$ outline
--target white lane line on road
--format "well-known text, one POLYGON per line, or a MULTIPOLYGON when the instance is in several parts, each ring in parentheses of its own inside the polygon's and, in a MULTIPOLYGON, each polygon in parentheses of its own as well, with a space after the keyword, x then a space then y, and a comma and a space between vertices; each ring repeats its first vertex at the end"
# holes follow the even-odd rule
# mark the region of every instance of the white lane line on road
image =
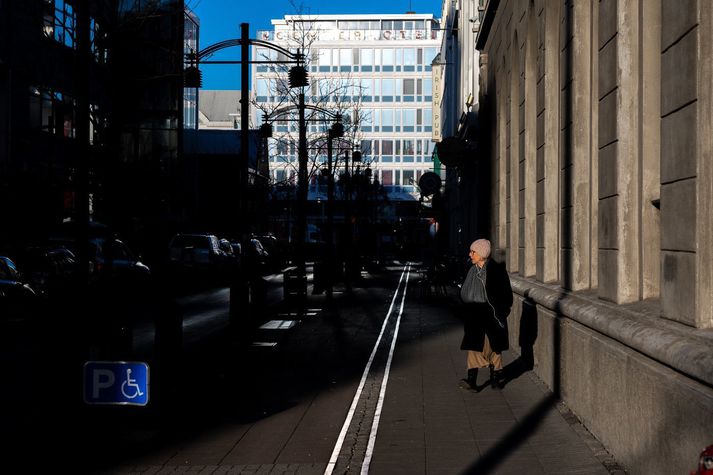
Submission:
POLYGON ((325 471, 324 475, 331 475, 336 465, 343 443, 352 420, 359 401, 373 361, 376 354, 383 335, 396 300, 402 282, 408 266, 404 266, 399 282, 395 291, 388 311, 383 322, 381 330, 370 356, 362 376, 361 380, 342 428, 325 471))
POLYGON ((374 449, 380 418, 385 396, 392 360, 399 331, 400 323, 404 307, 405 299, 407 292, 410 270, 407 273, 398 316, 396 322, 388 358, 385 369, 380 392, 375 413, 368 444, 361 470, 361 475, 367 475, 374 449))

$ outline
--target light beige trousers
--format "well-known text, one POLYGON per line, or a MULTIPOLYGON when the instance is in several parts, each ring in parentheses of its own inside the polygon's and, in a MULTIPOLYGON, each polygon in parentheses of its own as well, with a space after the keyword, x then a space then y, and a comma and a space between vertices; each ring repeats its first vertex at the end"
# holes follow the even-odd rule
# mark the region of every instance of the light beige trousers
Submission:
POLYGON ((502 370, 502 354, 492 351, 487 335, 484 338, 483 352, 473 351, 467 351, 467 368, 470 369, 487 367, 493 365, 495 370, 502 370))

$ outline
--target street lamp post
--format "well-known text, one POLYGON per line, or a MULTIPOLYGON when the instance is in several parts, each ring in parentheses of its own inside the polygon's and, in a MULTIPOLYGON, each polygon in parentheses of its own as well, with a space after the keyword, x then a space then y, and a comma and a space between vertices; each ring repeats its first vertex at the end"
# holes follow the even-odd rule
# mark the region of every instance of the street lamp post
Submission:
MULTIPOLYGON (((309 109, 326 115, 335 121, 329 132, 328 139, 328 151, 330 175, 331 180, 331 150, 332 146, 331 139, 343 136, 344 130, 341 120, 341 114, 313 105, 307 105, 304 101, 304 93, 300 92, 298 99, 298 127, 299 131, 298 144, 298 157, 297 224, 297 240, 295 245, 298 279, 303 280, 306 275, 306 263, 305 248, 308 195, 308 179, 307 168, 308 156, 306 132, 306 123, 305 110, 309 109)), ((267 137, 272 136, 272 128, 269 123, 270 119, 274 120, 278 117, 295 109, 295 106, 287 106, 273 111, 269 116, 264 117, 265 123, 261 126, 262 136, 267 137)), ((330 201, 334 200, 328 196, 328 220, 331 212, 330 201)), ((331 295, 331 282, 328 282, 328 295, 331 295)), ((293 75, 290 74, 290 84, 293 85, 293 75)), ((333 196, 333 183, 331 195, 333 196)), ((329 241, 331 242, 331 233, 329 241)))
POLYGON ((332 155, 333 155, 333 148, 332 139, 344 136, 344 128, 340 121, 339 115, 337 121, 328 131, 327 149, 328 153, 328 179, 327 202, 327 227, 326 231, 327 237, 327 247, 325 267, 328 271, 325 279, 326 285, 326 297, 331 300, 333 292, 333 270, 334 254, 333 231, 334 209, 334 183, 332 155))
POLYGON ((352 277, 357 277, 360 271, 359 254, 359 250, 354 241, 354 228, 358 225, 356 208, 359 202, 352 203, 353 194, 356 189, 358 195, 358 177, 360 165, 356 165, 356 174, 353 170, 357 162, 361 163, 361 151, 355 149, 352 154, 352 159, 351 170, 349 164, 349 151, 345 152, 345 223, 347 227, 347 248, 349 253, 347 259, 345 283, 348 291, 352 290, 352 277))
MULTIPOLYGON (((241 210, 241 218, 245 217, 248 210, 246 198, 247 194, 249 163, 249 113, 250 109, 249 98, 249 86, 248 63, 250 39, 249 38, 249 23, 241 23, 241 89, 241 165, 241 169, 239 191, 239 206, 241 210)), ((248 230, 242 218, 239 222, 240 231, 245 238, 248 230)))
MULTIPOLYGON (((303 66, 305 56, 299 51, 294 53, 280 46, 264 40, 249 39, 249 23, 241 23, 241 37, 222 41, 209 46, 198 51, 192 51, 186 55, 186 65, 184 73, 184 87, 202 87, 201 74, 199 68, 199 64, 240 64, 241 68, 241 165, 239 191, 240 206, 244 211, 246 207, 245 201, 248 182, 249 166, 249 120, 250 114, 249 91, 249 64, 297 64, 289 70, 290 80, 290 87, 303 87, 307 85, 307 73, 303 66), (249 60, 249 45, 261 46, 278 52, 289 59, 283 60, 249 60), (241 57, 239 61, 229 60, 208 60, 208 58, 218 51, 235 46, 241 46, 241 57)), ((240 231, 246 232, 246 228, 240 231)))
POLYGON ((308 158, 306 136, 305 105, 304 93, 302 90, 299 95, 298 112, 299 116, 298 159, 298 215, 297 230, 298 236, 296 244, 298 272, 300 278, 306 275, 306 262, 305 247, 306 231, 308 187, 307 164, 308 158))
MULTIPOLYGON (((307 73, 302 65, 304 61, 304 55, 299 51, 295 53, 272 43, 262 40, 249 39, 249 23, 241 23, 241 38, 226 40, 209 46, 199 51, 192 51, 186 55, 187 63, 184 72, 184 87, 201 87, 201 74, 199 68, 199 64, 241 64, 241 145, 240 150, 241 160, 239 188, 239 207, 243 212, 247 210, 247 192, 249 168, 249 119, 250 115, 249 92, 249 64, 257 63, 282 64, 288 63, 297 65, 290 69, 290 87, 303 87, 307 85, 307 73), (249 60, 249 45, 261 46, 282 53, 288 60, 274 61, 249 60), (241 57, 239 61, 212 61, 206 59, 219 50, 235 46, 241 46, 241 57)), ((245 277, 241 275, 234 278, 231 287, 231 318, 237 317, 237 309, 247 307, 247 300, 245 277)), ((240 213, 243 220, 238 225, 242 234, 247 234, 248 229, 244 217, 244 213, 240 213)), ((304 99, 302 95, 301 103, 304 110, 304 99)), ((306 156, 306 144, 303 148, 306 156)))

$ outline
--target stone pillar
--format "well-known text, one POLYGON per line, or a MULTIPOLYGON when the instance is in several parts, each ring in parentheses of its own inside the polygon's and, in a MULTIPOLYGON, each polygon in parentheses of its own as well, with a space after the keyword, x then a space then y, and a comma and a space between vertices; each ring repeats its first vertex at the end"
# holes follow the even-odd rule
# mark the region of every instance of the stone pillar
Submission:
POLYGON ((661 0, 656 0, 639 1, 641 24, 647 26, 640 28, 641 47, 641 134, 640 138, 641 160, 641 229, 639 241, 641 248, 641 260, 640 299, 658 298, 661 278, 660 267, 660 210, 652 203, 660 198, 661 124, 661 0))
POLYGON ((523 257, 520 267, 522 276, 536 276, 536 253, 537 195, 537 177, 536 173, 537 157, 537 63, 538 41, 535 6, 531 2, 525 18, 526 30, 524 72, 524 145, 521 151, 524 161, 524 201, 521 213, 524 217, 523 244, 523 257))
POLYGON ((510 62, 510 92, 509 163, 509 221, 508 266, 511 272, 519 270, 520 218, 519 206, 520 202, 519 158, 520 142, 520 65, 518 36, 516 32, 512 38, 509 50, 510 62))
POLYGON ((558 167, 559 147, 560 99, 558 82, 559 78, 559 23, 561 19, 560 6, 561 2, 545 2, 544 21, 539 21, 539 27, 543 34, 544 51, 541 53, 540 62, 544 63, 543 70, 544 74, 538 86, 538 96, 544 99, 537 105, 543 109, 538 118, 538 151, 542 158, 538 163, 537 177, 538 183, 538 212, 541 218, 538 223, 538 280, 545 282, 554 282, 558 280, 559 257, 559 178, 558 167))
POLYGON ((561 109, 564 115, 561 121, 563 126, 560 149, 561 155, 561 223, 562 231, 560 275, 563 286, 572 290, 590 288, 591 256, 590 226, 591 222, 591 121, 592 116, 591 91, 591 4, 587 2, 574 2, 563 7, 563 36, 561 40, 563 48, 561 65, 563 88, 561 109))
POLYGON ((493 171, 495 178, 496 188, 493 192, 497 195, 494 201, 498 205, 497 222, 497 244, 502 250, 508 247, 507 234, 508 219, 507 210, 507 173, 506 175, 508 152, 508 146, 507 97, 509 85, 507 81, 506 68, 504 59, 500 64, 497 75, 498 79, 497 84, 497 105, 497 164, 493 167, 493 171))
POLYGON ((713 6, 712 2, 699 1, 698 8, 700 39, 697 62, 698 66, 697 74, 698 96, 700 119, 698 123, 698 140, 697 187, 696 240, 697 244, 696 261, 696 314, 695 325, 699 328, 713 328, 713 263, 713 92, 711 88, 711 80, 713 76, 713 66, 710 61, 713 56, 713 6))
POLYGON ((638 300, 640 275, 639 234, 640 226, 639 185, 640 163, 639 137, 641 118, 639 113, 640 103, 639 25, 638 4, 636 0, 607 0, 600 3, 599 104, 599 268, 599 297, 619 303, 638 300))
POLYGON ((591 113, 590 128, 590 211, 589 237, 590 241, 590 260, 589 269, 590 288, 598 288, 598 272, 599 262, 598 249, 599 245, 598 232, 599 228, 598 215, 599 202, 597 198, 599 194, 599 182, 598 178, 599 160, 598 138, 599 134, 599 84, 597 79, 599 74, 599 6, 598 2, 590 2, 591 20, 591 39, 590 43, 591 75, 590 107, 591 113))
POLYGON ((713 256, 711 238, 713 231, 713 211, 711 207, 713 179, 712 133, 711 126, 713 120, 710 85, 711 72, 711 6, 709 2, 682 2, 662 1, 661 64, 661 230, 662 266, 661 301, 664 317, 706 329, 712 326, 711 279, 713 256))

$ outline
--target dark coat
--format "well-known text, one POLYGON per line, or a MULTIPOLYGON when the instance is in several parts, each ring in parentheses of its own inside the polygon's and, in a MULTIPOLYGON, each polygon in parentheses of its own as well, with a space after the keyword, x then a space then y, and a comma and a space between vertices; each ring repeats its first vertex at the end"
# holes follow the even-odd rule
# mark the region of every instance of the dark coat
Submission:
POLYGON ((464 335, 461 345, 461 350, 482 351, 484 344, 484 338, 487 334, 492 350, 499 353, 509 348, 509 344, 507 324, 507 317, 510 313, 513 301, 513 295, 509 277, 504 264, 489 259, 486 264, 486 293, 491 306, 487 303, 478 303, 462 304, 462 312, 464 323, 464 335), (504 328, 499 327, 498 320, 503 323, 504 328), (493 307, 497 320, 493 315, 493 307))

